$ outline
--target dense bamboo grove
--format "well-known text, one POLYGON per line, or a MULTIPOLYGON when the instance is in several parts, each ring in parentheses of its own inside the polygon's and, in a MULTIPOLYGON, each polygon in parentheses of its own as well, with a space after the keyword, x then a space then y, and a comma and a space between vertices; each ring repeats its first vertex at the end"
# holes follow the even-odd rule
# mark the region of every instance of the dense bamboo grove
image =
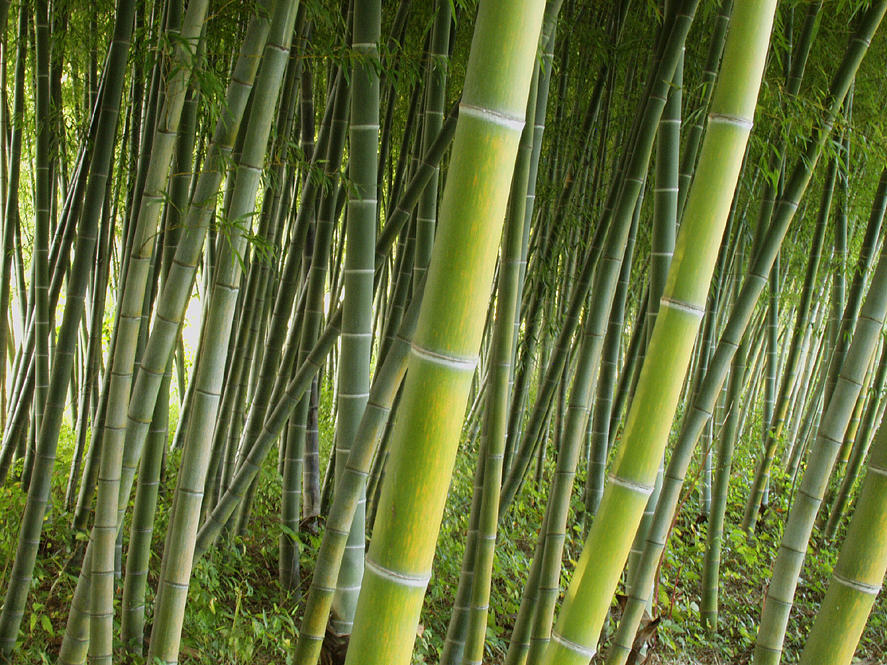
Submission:
POLYGON ((0 465, 1 553, 0 663, 130 663, 563 664, 665 662, 849 664, 887 659, 887 605, 878 597, 887 569, 887 346, 883 335, 887 312, 887 126, 883 112, 887 1, 702 0, 328 1, 0 1, 0 300, 0 465))

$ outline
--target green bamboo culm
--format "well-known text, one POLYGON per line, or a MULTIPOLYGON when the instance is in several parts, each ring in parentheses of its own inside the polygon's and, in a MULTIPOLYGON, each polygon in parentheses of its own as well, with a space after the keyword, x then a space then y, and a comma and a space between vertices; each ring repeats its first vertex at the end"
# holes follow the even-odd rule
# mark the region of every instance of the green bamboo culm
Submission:
POLYGON ((863 384, 866 372, 875 353, 887 312, 887 291, 879 287, 887 282, 887 252, 883 246, 878 265, 872 280, 873 287, 868 292, 857 320, 852 340, 840 369, 832 396, 823 415, 796 498, 788 517, 779 550, 773 565, 771 582, 765 596, 755 651, 755 663, 773 665, 779 662, 791 607, 817 514, 863 384))
MULTIPOLYGON (((381 29, 381 0, 357 0, 354 4, 353 37, 352 48, 356 56, 352 84, 349 173, 353 187, 349 192, 346 226, 342 336, 339 364, 338 413, 336 436, 336 477, 343 473, 369 397, 372 336, 375 233, 376 229, 379 122, 379 100, 378 45, 381 29)), ((350 634, 362 577, 365 546, 365 497, 361 497, 352 523, 333 602, 333 629, 340 634, 350 634)))
POLYGON ((872 385, 872 393, 864 415, 840 486, 830 509, 829 517, 825 530, 825 537, 832 540, 835 536, 850 498, 850 493, 871 444, 871 432, 883 404, 882 395, 887 384, 887 345, 882 345, 881 355, 872 385))
POLYGON ((721 429, 712 495, 712 504, 706 536, 706 544, 702 582, 701 615, 704 626, 711 633, 717 633, 720 566, 722 550, 724 525, 726 515, 727 495, 734 450, 740 424, 740 400, 746 374, 746 362, 748 341, 743 341, 733 358, 726 406, 728 414, 721 429))
MULTIPOLYGON (((22 138, 22 122, 24 106, 24 89, 27 34, 28 28, 28 7, 23 3, 19 9, 19 15, 14 73, 11 115, 8 109, 3 110, 4 120, 10 127, 4 154, 8 161, 9 167, 2 180, 8 192, 3 203, 3 217, 2 252, 0 252, 0 309, 7 311, 10 303, 12 267, 17 224, 12 221, 16 218, 18 207, 18 190, 20 178, 20 161, 22 138)), ((4 481, 13 457, 14 448, 11 444, 5 448, 0 448, 0 482, 4 481)), ((5 350, 12 336, 12 332, 7 325, 7 317, 0 319, 0 348, 5 350)), ((0 359, 0 380, 5 386, 7 376, 6 353, 0 359)), ((6 428, 6 404, 4 400, 0 405, 0 426, 6 428)), ((5 59, 9 59, 8 46, 5 59)), ((8 369, 15 370, 15 365, 8 369)))
MULTIPOLYGON (((299 364, 291 379, 284 382, 279 395, 273 398, 259 436, 254 439, 244 439, 243 446, 248 451, 244 456, 243 462, 233 477, 229 486, 201 527, 195 552, 195 558, 201 556, 215 541, 257 474, 265 457, 280 434, 304 393, 309 388, 314 374, 321 369, 321 365, 340 334, 342 312, 340 308, 331 316, 326 328, 318 337, 316 344, 299 364)), ((406 223, 424 187, 432 177, 435 165, 439 163, 443 153, 450 142, 456 127, 456 116, 451 113, 445 122, 437 139, 423 158, 423 163, 411 179, 387 221, 378 239, 376 249, 376 270, 386 261, 386 250, 395 240, 398 232, 406 223)))
MULTIPOLYGON (((477 529, 473 540, 471 589, 462 665, 482 665, 484 652, 492 577, 507 425, 509 388, 514 352, 514 321, 517 315, 523 228, 525 221, 527 183, 530 171, 539 70, 538 66, 534 72, 526 114, 526 125, 523 132, 510 192, 508 214, 503 235, 496 302, 496 316, 492 333, 491 350, 492 355, 484 427, 485 433, 480 446, 478 464, 482 479, 481 495, 476 517, 477 529)), ((552 33, 561 2, 548 2, 541 40, 546 38, 546 29, 552 33)))
MULTIPOLYGON (((51 189, 50 141, 52 130, 50 118, 50 46, 49 3, 45 0, 35 0, 35 55, 34 62, 36 135, 34 169, 35 190, 34 207, 34 233, 32 257, 32 273, 33 311, 35 343, 34 358, 33 433, 40 432, 45 404, 49 389, 49 338, 50 334, 49 289, 49 252, 51 189)), ((34 443, 30 442, 28 447, 22 479, 23 488, 28 486, 34 461, 32 451, 34 443)))
MULTIPOLYGON (((732 358, 744 335, 783 238, 812 176, 813 171, 845 97, 882 14, 880 3, 865 16, 858 27, 832 80, 825 118, 813 129, 806 141, 802 156, 797 160, 782 196, 775 207, 775 212, 757 255, 753 257, 752 266, 737 297, 708 370, 690 408, 686 410, 680 436, 669 461, 665 485, 656 511, 658 515, 654 521, 655 537, 649 538, 643 571, 647 591, 651 590, 659 556, 650 546, 654 545, 662 553, 674 510, 680 497, 680 486, 688 468, 693 448, 715 407, 717 397, 726 378, 732 358)), ((623 623, 633 604, 631 599, 623 617, 623 623)), ((640 608, 635 608, 636 622, 640 620, 640 608)))
POLYGON ((346 661, 347 665, 399 665, 409 663, 457 448, 463 415, 477 359, 509 189, 524 117, 544 7, 542 0, 521 0, 508 5, 486 1, 480 3, 468 64, 448 177, 443 194, 434 247, 416 333, 408 362, 408 372, 400 400, 399 416, 392 433, 389 458, 346 661))
MULTIPOLYGON (((887 204, 887 172, 883 170, 873 202, 854 277, 844 313, 841 318, 839 336, 832 353, 828 369, 826 404, 828 404, 834 380, 845 356, 847 343, 859 312, 865 282, 873 260, 887 204)), ((787 409, 787 399, 781 395, 770 428, 770 437, 765 439, 766 445, 758 464, 743 517, 743 528, 748 532, 757 520, 759 510, 763 502, 764 492, 769 483, 770 469, 778 440, 781 436, 787 409)), ((806 288, 799 307, 796 330, 802 330, 807 326, 802 314, 809 310, 809 300, 812 294, 812 287, 806 288)), ((788 361, 793 364, 797 364, 797 355, 800 345, 797 341, 791 345, 788 361)), ((786 375, 784 382, 790 381, 790 377, 786 375)), ((788 362, 785 370, 791 370, 788 362)))
POLYGON ((548 365, 524 434, 519 445, 515 442, 514 460, 504 483, 500 505, 500 520, 514 499, 523 481, 546 419, 550 402, 558 385, 567 362, 570 340, 580 319, 580 313, 590 286, 594 295, 594 316, 588 318, 583 338, 588 345, 578 355, 596 373, 631 224, 641 192, 657 127, 666 103, 667 90, 683 48, 698 5, 698 0, 687 0, 664 27, 664 38, 657 61, 653 63, 651 77, 639 106, 639 114, 632 131, 631 149, 626 155, 620 168, 625 177, 614 181, 605 208, 604 223, 600 224, 571 293, 564 324, 557 337, 552 361, 548 365))
MULTIPOLYGON (((448 69, 448 56, 452 18, 452 9, 450 0, 437 0, 433 27, 427 55, 425 105, 422 114, 421 146, 424 153, 439 131, 443 121, 448 69)), ((423 278, 429 264, 435 231, 437 213, 439 182, 439 172, 436 171, 429 184, 422 193, 417 210, 415 238, 414 276, 416 284, 423 278)))
POLYGON ((332 505, 327 517, 325 529, 305 606, 294 657, 294 665, 315 665, 319 657, 335 589, 335 585, 350 531, 350 525, 364 491, 365 482, 405 372, 408 354, 418 317, 421 294, 421 286, 406 311, 384 361, 376 370, 367 404, 343 473, 337 476, 337 483, 332 505))
POLYGON ((664 293, 637 389, 627 419, 622 444, 569 589, 550 643, 539 662, 548 665, 586 665, 596 652, 597 642, 616 586, 655 479, 704 310, 705 301, 749 135, 764 65, 776 4, 775 0, 741 2, 735 6, 695 178, 689 193, 664 293))
POLYGON ((883 424, 872 447, 868 468, 851 522, 827 591, 801 655, 800 665, 849 665, 887 571, 887 529, 883 528, 887 512, 887 424, 883 424))
MULTIPOLYGON (((870 290, 860 314, 850 347, 840 370, 839 384, 842 394, 837 398, 838 386, 823 416, 797 497, 787 520, 779 552, 773 565, 773 575, 765 597, 753 662, 757 665, 775 665, 779 663, 790 609, 815 518, 857 396, 887 309, 887 301, 879 303, 881 289, 870 290)), ((836 100, 843 97, 887 9, 887 0, 880 0, 870 6, 862 17, 840 68, 834 78, 833 87, 840 85, 844 92, 836 100)), ((887 261, 883 253, 872 283, 878 286, 887 277, 887 261)))
MULTIPOLYGON (((149 423, 155 420, 148 414, 153 408, 155 417, 162 399, 160 389, 173 354, 174 347, 192 289, 197 266, 228 159, 249 98, 269 30, 270 20, 265 3, 248 24, 226 94, 225 113, 218 119, 203 168, 196 180, 192 199, 183 217, 185 221, 158 298, 157 315, 147 340, 132 392, 123 456, 118 511, 118 524, 123 525, 125 507, 141 457, 139 477, 140 486, 152 465, 159 471, 160 459, 152 460, 151 455, 162 455, 162 447, 155 450, 145 448, 150 436, 149 423)), ((154 508, 145 512, 138 493, 133 521, 135 537, 131 538, 127 555, 121 626, 123 641, 129 645, 140 645, 144 631, 144 589, 148 573, 148 550, 139 551, 138 547, 146 532, 150 534, 154 517, 154 508)), ((205 395, 199 393, 192 398, 197 410, 205 395)))

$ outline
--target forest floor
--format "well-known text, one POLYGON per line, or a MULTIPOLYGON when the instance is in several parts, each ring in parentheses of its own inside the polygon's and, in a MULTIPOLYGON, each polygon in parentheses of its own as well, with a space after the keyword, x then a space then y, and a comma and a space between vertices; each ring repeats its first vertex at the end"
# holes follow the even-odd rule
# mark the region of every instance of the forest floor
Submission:
MULTIPOLYGON (((644 657, 636 661, 656 665, 748 663, 751 657, 762 598, 788 505, 772 503, 750 541, 735 525, 741 515, 746 483, 754 464, 748 444, 738 449, 728 507, 721 580, 721 608, 717 635, 707 635, 701 624, 698 606, 706 523, 700 516, 701 497, 695 485, 699 474, 691 468, 683 507, 662 564, 653 616, 659 620, 644 657)), ((302 533, 302 590, 283 590, 277 582, 278 512, 280 485, 275 456, 265 464, 246 534, 224 542, 194 567, 183 639, 181 665, 289 663, 301 613, 300 593, 307 589, 320 536, 309 531, 302 533)), ((58 651, 78 570, 68 564, 76 539, 69 528, 70 516, 63 511, 64 479, 57 473, 35 574, 35 587, 22 628, 21 663, 52 663, 58 651)), ((501 664, 519 604, 543 509, 542 498, 532 482, 525 487, 505 522, 496 550, 486 662, 501 664)), ((418 633, 413 663, 437 663, 457 583, 470 500, 473 454, 464 448, 458 457, 455 478, 441 530, 433 573, 418 633)), ((796 662, 837 557, 837 547, 816 541, 811 548, 797 593, 783 662, 796 662)), ((887 601, 882 593, 875 607, 857 653, 859 665, 887 664, 887 601)), ((148 595, 150 609, 168 516, 161 511, 156 521, 148 595)), ((14 551, 16 528, 0 528, 0 584, 5 588, 14 551)), ((15 483, 0 487, 0 511, 5 515, 20 515, 26 498, 15 483)), ((564 586, 580 553, 583 531, 581 518, 574 521, 565 552, 564 586)), ((56 469, 67 469, 71 454, 71 432, 64 431, 56 469)), ((329 415, 321 414, 321 450, 328 451, 333 433, 329 415)), ((605 633, 613 633, 619 610, 615 603, 605 633)), ((552 469, 552 459, 544 464, 545 484, 552 469)), ((162 492, 175 490, 169 473, 162 492)), ((582 504, 577 496, 574 508, 579 513, 582 504)))

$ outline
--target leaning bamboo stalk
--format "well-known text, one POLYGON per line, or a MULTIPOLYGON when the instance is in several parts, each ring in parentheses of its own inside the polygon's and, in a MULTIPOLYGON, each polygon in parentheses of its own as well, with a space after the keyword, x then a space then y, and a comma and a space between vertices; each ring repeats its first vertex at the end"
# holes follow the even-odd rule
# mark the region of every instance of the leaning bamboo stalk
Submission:
MULTIPOLYGON (((20 171, 20 159, 22 144, 25 76, 25 52, 27 40, 28 13, 26 5, 22 4, 19 10, 19 19, 13 87, 12 116, 10 131, 6 156, 9 160, 8 172, 5 179, 6 195, 3 201, 4 209, 3 219, 4 223, 2 252, 0 259, 0 309, 6 311, 10 301, 12 269, 16 228, 17 224, 20 171)), ((7 324, 5 313, 0 326, 0 352, 3 356, 3 371, 1 375, 5 397, 6 379, 6 354, 7 338, 11 338, 7 324)), ((4 481, 8 462, 0 462, 0 482, 4 481)), ((4 401, 0 421, 5 431, 6 423, 6 404, 4 401)), ((11 446, 8 454, 10 461, 13 455, 11 446)), ((4 46, 3 56, 6 57, 8 47, 4 46)), ((4 134, 4 147, 8 141, 4 134)), ((4 107, 4 115, 8 114, 4 107)))
POLYGON ((174 59, 180 66, 174 69, 158 119, 142 196, 132 234, 132 242, 127 271, 117 313, 117 342, 111 362, 109 398, 98 479, 98 493, 92 537, 94 547, 90 572, 90 628, 89 657, 97 662, 111 662, 113 647, 113 603, 115 560, 115 545, 117 540, 118 502, 123 445, 133 369, 138 348, 145 291, 152 263, 153 241, 159 221, 178 125, 190 75, 193 56, 192 48, 198 42, 208 6, 207 0, 195 0, 188 5, 179 34, 181 41, 176 46, 174 59))
MULTIPOLYGON (((831 393, 830 387, 842 362, 850 332, 855 323, 862 300, 863 290, 874 255, 877 240, 887 208, 887 170, 883 170, 878 188, 873 200, 871 211, 846 307, 840 323, 840 334, 832 351, 826 390, 826 403, 831 393)), ((758 463, 746 506, 743 521, 744 530, 749 531, 756 521, 758 513, 769 478, 776 447, 782 431, 788 399, 788 389, 784 388, 785 397, 778 406, 780 411, 773 412, 773 417, 769 429, 770 434, 765 440, 765 450, 758 463)), ((812 284, 803 303, 808 305, 812 284)), ((799 310, 798 327, 803 323, 802 314, 799 310)), ((790 354, 790 361, 797 363, 796 354, 790 354)), ((841 235, 837 230, 835 235, 841 235)))
MULTIPOLYGON (((140 653, 144 622, 144 589, 148 572, 148 557, 156 499, 143 494, 155 494, 166 437, 153 436, 154 445, 145 450, 146 440, 150 439, 159 418, 163 418, 158 409, 160 402, 167 410, 170 365, 193 284, 197 265, 224 172, 252 87, 269 27, 266 9, 248 24, 242 48, 234 65, 226 96, 225 113, 218 119, 207 157, 195 182, 194 195, 184 215, 184 229, 175 231, 179 238, 175 246, 168 246, 163 258, 168 265, 164 272, 154 325, 148 337, 134 384, 128 412, 128 424, 122 463, 118 524, 123 524, 123 510, 129 497, 137 465, 141 464, 133 523, 133 532, 127 557, 121 625, 123 641, 140 653)), ((193 119, 188 112, 194 111, 194 102, 189 99, 185 111, 185 126, 179 138, 178 161, 190 163, 193 144, 193 119)), ((171 202, 173 207, 188 194, 179 186, 179 196, 171 202)))
POLYGON ((141 208, 132 232, 136 241, 122 285, 118 315, 112 343, 113 353, 109 370, 107 418, 103 427, 97 506, 93 537, 84 560, 71 608, 59 660, 63 663, 80 663, 87 645, 96 659, 110 658, 112 647, 112 604, 115 546, 117 539, 118 503, 126 412, 130 394, 131 375, 138 343, 138 331, 153 246, 152 238, 158 222, 161 207, 158 203, 166 181, 190 71, 191 55, 190 48, 199 37, 207 6, 203 0, 189 4, 180 34, 183 40, 176 50, 176 58, 183 64, 173 73, 159 121, 160 131, 155 134, 151 153, 152 159, 144 180, 145 193, 140 202, 141 208), (91 613, 90 629, 99 638, 94 645, 86 633, 86 611, 91 613))
MULTIPOLYGON (((467 665, 482 664, 486 639, 491 580, 495 549, 499 502, 507 429, 509 380, 512 373, 514 320, 517 315, 521 255, 527 190, 532 149, 539 69, 535 68, 530 91, 524 128, 509 196, 509 211, 502 241, 502 252, 496 299, 496 316, 492 334, 489 387, 484 416, 484 436, 479 453, 482 457, 483 476, 479 487, 482 494, 477 517, 477 530, 472 561, 471 591, 462 664, 467 665)), ((562 2, 556 1, 547 4, 541 39, 543 44, 553 29, 562 2)))
MULTIPOLYGON (((323 362, 339 335, 342 313, 338 309, 329 319, 326 327, 311 350, 288 381, 282 376, 272 395, 267 415, 254 439, 245 439, 241 445, 245 452, 242 463, 232 479, 229 487, 221 497, 201 528, 195 557, 201 555, 216 539, 255 477, 261 465, 305 391, 309 388, 315 372, 321 369, 323 362)), ((378 270, 387 258, 387 251, 399 231, 408 220, 423 188, 431 177, 434 164, 438 163, 451 138, 456 125, 456 115, 451 113, 445 122, 439 136, 423 159, 422 167, 416 172, 397 203, 377 241, 375 264, 378 270)))
MULTIPOLYGON (((12 269, 17 254, 15 250, 18 227, 20 164, 24 117, 24 98, 26 51, 29 9, 23 4, 19 11, 19 21, 13 89, 13 104, 9 143, 10 161, 6 196, 4 202, 4 216, 3 252, 0 256, 0 274, 2 281, 0 288, 0 304, 5 312, 10 304, 12 269)), ((0 482, 4 482, 15 453, 15 442, 5 435, 10 425, 7 416, 7 409, 12 406, 13 391, 9 395, 9 403, 5 404, 2 417, 4 434, 0 455, 0 482)), ((3 335, 0 339, 3 343, 2 351, 5 359, 6 349, 7 322, 4 313, 4 319, 0 327, 3 335)), ((22 354, 17 353, 11 369, 11 376, 16 377, 22 354)), ((21 288, 23 269, 17 273, 17 285, 21 288)), ((7 378, 4 372, 2 389, 6 390, 7 378)), ((24 307, 24 300, 20 307, 24 307)))
POLYGON ((857 31, 858 37, 852 40, 832 80, 825 116, 816 126, 806 141, 802 157, 796 162, 781 199, 776 205, 773 221, 768 229, 736 300, 703 382, 685 413, 680 435, 666 475, 666 484, 656 512, 655 525, 648 542, 649 554, 645 554, 645 563, 641 566, 647 587, 652 589, 652 581, 671 521, 671 515, 678 502, 680 489, 695 445, 714 408, 723 383, 729 370, 730 364, 753 315, 755 305, 762 290, 783 238, 809 182, 825 142, 830 132, 881 15, 876 12, 870 14, 857 31))
POLYGON ((770 1, 740 3, 734 10, 696 175, 690 190, 664 294, 635 396, 629 411, 624 437, 611 477, 567 593, 552 639, 540 663, 585 665, 596 651, 598 638, 637 526, 642 516, 668 436, 705 305, 705 300, 744 154, 761 81, 776 2, 770 1))
MULTIPOLYGON (((704 110, 708 108, 714 89, 718 68, 723 52, 728 27, 734 0, 721 0, 718 9, 718 14, 714 28, 711 33, 711 40, 702 77, 702 96, 700 108, 704 110)), ((704 125, 704 117, 702 113, 696 115, 688 130, 686 141, 679 168, 678 214, 683 211, 691 180, 696 164, 696 160, 703 135, 704 125)))
MULTIPOLYGON (((241 274, 240 257, 247 247, 243 231, 231 229, 230 245, 224 247, 214 274, 214 287, 207 317, 209 331, 215 341, 206 347, 198 376, 199 396, 184 447, 169 524, 161 569, 148 657, 149 662, 178 663, 181 633, 197 535, 196 527, 199 517, 212 443, 212 429, 209 425, 216 417, 241 274)), ((228 213, 231 220, 245 219, 253 212, 276 102, 285 72, 299 0, 280 0, 271 4, 270 26, 255 87, 260 94, 253 103, 235 176, 228 213)))
MULTIPOLYGON (((269 27, 266 4, 247 28, 242 48, 234 67, 226 95, 225 114, 218 120, 205 162, 197 179, 193 195, 185 217, 184 227, 158 301, 154 325, 148 337, 133 387, 127 415, 128 422, 122 462, 120 502, 122 507, 127 499, 150 425, 158 391, 174 348, 192 291, 194 279, 219 190, 252 88, 269 27)), ((122 511, 119 520, 122 524, 122 511)))
POLYGON ((686 12, 679 12, 666 28, 667 38, 658 61, 654 64, 646 94, 642 100, 632 150, 625 155, 624 178, 614 181, 608 206, 612 205, 612 214, 607 216, 607 224, 600 224, 595 234, 607 232, 602 243, 592 241, 593 250, 587 256, 570 298, 565 324, 558 335, 555 354, 548 368, 526 431, 504 485, 500 505, 500 520, 517 495, 539 438, 548 404, 567 364, 571 341, 589 285, 594 293, 603 300, 597 308, 595 320, 589 324, 597 344, 588 350, 595 358, 591 362, 596 365, 600 355, 612 301, 632 220, 645 178, 656 130, 666 102, 667 90, 683 48, 697 4, 694 0, 688 0, 686 12))
POLYGON ((824 532, 827 539, 834 539, 849 501, 850 491, 854 484, 868 452, 871 442, 871 432, 877 421, 877 417, 883 406, 884 402, 882 395, 887 384, 887 345, 883 345, 881 355, 872 385, 873 390, 859 429, 844 476, 835 498, 830 507, 829 518, 824 532))
MULTIPOLYGON (((851 341, 838 376, 832 396, 824 413, 795 501, 789 514, 777 557, 773 565, 773 574, 765 598, 755 652, 755 663, 770 664, 779 660, 793 598, 818 510, 822 502, 830 476, 861 389, 865 374, 877 345, 887 312, 887 292, 878 286, 887 283, 887 251, 882 247, 878 265, 872 280, 873 287, 869 291, 862 306, 851 341)), ((885 3, 879 6, 882 13, 887 7, 885 3)))
MULTIPOLYGON (((657 147, 654 192, 654 217, 651 235, 650 273, 647 334, 653 330, 674 250, 679 208, 679 170, 681 122, 681 107, 684 59, 682 54, 675 68, 666 104, 657 134, 657 147)), ((657 476, 654 490, 649 498, 629 556, 627 569, 630 580, 639 559, 661 489, 662 481, 661 472, 657 476)), ((713 330, 712 323, 706 323, 704 336, 700 341, 707 362, 713 330)), ((678 4, 675 0, 671 0, 665 4, 666 17, 670 15, 678 4)), ((641 345, 639 362, 643 363, 646 348, 641 345)), ((599 459, 607 454, 598 450, 599 459)), ((602 482, 597 492, 603 494, 602 482)), ((599 470, 599 476, 603 476, 603 470, 599 470)), ((601 441, 599 447, 606 445, 601 441)))
MULTIPOLYGON (((332 87, 316 146, 311 144, 312 161, 304 177, 298 211, 295 216, 293 245, 302 249, 288 252, 280 275, 259 375, 258 385, 240 434, 230 425, 231 412, 235 410, 236 390, 234 385, 228 385, 223 399, 221 424, 216 433, 216 449, 224 450, 227 435, 227 450, 218 470, 221 479, 219 491, 226 490, 236 469, 234 460, 240 438, 249 441, 258 437, 269 406, 276 401, 280 385, 290 378, 289 371, 292 361, 286 357, 280 362, 281 349, 295 299, 298 313, 305 310, 301 298, 307 297, 307 283, 299 299, 295 297, 300 263, 310 264, 312 246, 306 240, 309 227, 313 226, 318 203, 321 198, 320 183, 308 175, 323 160, 324 179, 332 179, 336 173, 330 160, 326 158, 329 144, 332 139, 332 117, 338 84, 332 87)), ((291 327, 288 347, 294 358, 301 335, 302 320, 298 317, 291 327)), ((243 367, 244 359, 239 353, 234 359, 230 375, 239 385, 241 373, 248 371, 243 367)))
MULTIPOLYGON (((540 538, 544 538, 542 565, 536 596, 534 617, 527 662, 537 662, 551 641, 553 619, 560 586, 563 551, 567 538, 567 525, 573 484, 582 450, 583 436, 588 423, 599 355, 592 352, 601 344, 603 330, 594 325, 603 317, 599 310, 606 305, 596 298, 587 311, 582 342, 577 353, 576 371, 570 396, 564 433, 559 446, 555 472, 552 483, 544 521, 545 527, 540 538)), ((636 231, 640 215, 641 199, 637 203, 621 268, 616 297, 620 299, 611 308, 618 313, 624 308, 625 293, 620 293, 627 284, 631 271, 636 231)))
POLYGON ((315 665, 319 657, 341 562, 346 547, 352 520, 361 496, 361 488, 364 484, 404 375, 410 345, 418 317, 421 295, 419 291, 406 311, 388 354, 375 373, 370 396, 344 470, 338 477, 332 505, 326 520, 326 526, 304 611, 294 658, 296 665, 315 665))
MULTIPOLYGON (((448 58, 452 9, 448 1, 437 1, 434 21, 427 55, 425 97, 425 105, 422 111, 421 145, 423 151, 427 149, 439 131, 443 119, 448 68, 448 58)), ((415 257, 413 263, 414 279, 417 283, 425 274, 431 257, 437 214, 439 172, 436 172, 428 186, 424 191, 418 205, 416 223, 415 257)))
POLYGON ((800 658, 801 665, 850 665, 870 612, 882 585, 887 567, 887 530, 883 529, 884 517, 887 512, 887 425, 882 425, 873 445, 866 475, 860 492, 859 499, 827 591, 800 658))

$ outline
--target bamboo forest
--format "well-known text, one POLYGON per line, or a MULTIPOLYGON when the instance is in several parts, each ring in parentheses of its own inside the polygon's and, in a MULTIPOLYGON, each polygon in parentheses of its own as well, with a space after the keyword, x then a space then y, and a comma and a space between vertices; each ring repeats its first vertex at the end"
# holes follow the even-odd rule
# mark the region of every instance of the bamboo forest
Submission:
POLYGON ((873 665, 887 663, 887 471, 887 123, 887 0, 0 0, 0 664, 107 665, 591 665, 873 665))

